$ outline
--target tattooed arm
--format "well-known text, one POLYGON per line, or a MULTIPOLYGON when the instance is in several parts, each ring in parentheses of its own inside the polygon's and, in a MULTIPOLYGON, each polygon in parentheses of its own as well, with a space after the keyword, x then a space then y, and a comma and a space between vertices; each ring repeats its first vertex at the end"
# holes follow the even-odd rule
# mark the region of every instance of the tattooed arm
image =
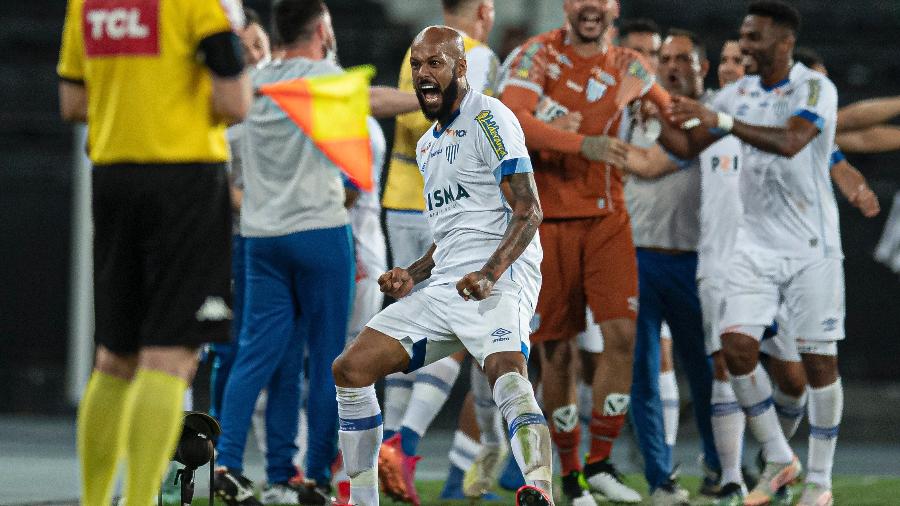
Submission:
POLYGON ((435 264, 433 259, 433 255, 436 249, 436 245, 432 244, 428 251, 419 259, 412 263, 409 267, 405 268, 396 267, 381 275, 378 280, 382 292, 396 299, 403 297, 409 294, 415 285, 431 276, 431 272, 435 264))
POLYGON ((500 184, 503 195, 512 208, 512 215, 505 233, 499 245, 481 270, 467 274, 457 284, 457 290, 464 299, 482 300, 489 296, 494 284, 509 267, 524 251, 532 241, 543 218, 541 207, 532 172, 505 175, 500 184))

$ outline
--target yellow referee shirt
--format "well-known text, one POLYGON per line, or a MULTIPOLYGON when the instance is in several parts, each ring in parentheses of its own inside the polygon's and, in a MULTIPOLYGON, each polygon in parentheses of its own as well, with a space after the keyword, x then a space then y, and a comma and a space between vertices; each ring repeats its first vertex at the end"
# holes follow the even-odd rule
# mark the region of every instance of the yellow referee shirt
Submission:
POLYGON ((57 73, 61 79, 84 83, 88 96, 88 152, 94 164, 222 162, 229 157, 224 125, 212 112, 210 71, 197 58, 198 44, 206 37, 233 29, 243 23, 243 15, 237 0, 69 0, 57 73))
MULTIPOLYGON (((394 142, 382 202, 384 209, 424 211, 424 182, 416 163, 415 150, 417 142, 433 124, 419 111, 397 116, 396 121, 394 142)), ((467 57, 467 78, 472 89, 489 95, 493 94, 492 88, 499 63, 498 59, 489 48, 477 40, 464 36, 464 45, 467 57)), ((400 72, 398 88, 404 91, 414 92, 410 62, 410 53, 409 49, 404 58, 400 72)))

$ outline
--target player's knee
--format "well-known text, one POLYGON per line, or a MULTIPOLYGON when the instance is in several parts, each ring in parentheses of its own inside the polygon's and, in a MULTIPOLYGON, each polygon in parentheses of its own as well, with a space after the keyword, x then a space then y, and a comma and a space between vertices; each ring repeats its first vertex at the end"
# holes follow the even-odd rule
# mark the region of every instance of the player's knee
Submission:
POLYGON ((371 378, 364 364, 358 360, 351 354, 344 352, 332 363, 332 371, 336 386, 348 388, 362 388, 373 384, 378 378, 371 378))
POLYGON ((720 350, 712 354, 712 359, 714 379, 718 381, 725 382, 729 380, 728 370, 723 352, 720 350))
POLYGON ((757 364, 759 351, 759 344, 753 337, 737 333, 727 333, 722 335, 722 339, 723 351, 728 370, 733 375, 746 375, 753 371, 757 364))
POLYGON ((604 352, 609 358, 617 361, 623 361, 630 364, 633 357, 635 342, 636 326, 634 321, 626 318, 621 318, 604 322, 601 326, 604 337, 604 352))
POLYGON ((524 357, 520 352, 501 352, 489 355, 485 360, 484 369, 492 389, 497 379, 505 374, 512 372, 517 372, 527 378, 527 374, 524 357))
POLYGON ((101 345, 97 349, 95 361, 95 369, 103 373, 130 381, 134 376, 138 362, 138 356, 136 353, 132 354, 123 354, 115 353, 101 345))
POLYGON ((556 341, 548 341, 541 344, 541 350, 543 361, 550 367, 556 368, 565 367, 567 371, 572 364, 573 356, 573 348, 571 340, 558 340, 556 341))
POLYGON ((839 374, 837 364, 837 356, 805 354, 802 356, 804 365, 809 382, 809 385, 813 388, 821 388, 832 384, 837 381, 839 374))

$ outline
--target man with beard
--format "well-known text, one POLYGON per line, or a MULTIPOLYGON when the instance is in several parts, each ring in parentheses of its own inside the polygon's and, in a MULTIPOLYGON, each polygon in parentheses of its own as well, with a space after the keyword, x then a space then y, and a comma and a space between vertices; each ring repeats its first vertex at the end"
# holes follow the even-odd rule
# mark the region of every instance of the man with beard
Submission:
POLYGON ((788 444, 773 407, 772 386, 768 376, 759 365, 759 340, 783 302, 789 329, 781 329, 796 343, 809 379, 810 445, 807 484, 799 504, 832 504, 831 472, 844 395, 837 367, 837 341, 843 339, 844 301, 842 258, 835 199, 826 174, 830 164, 837 121, 837 93, 833 84, 823 75, 793 61, 792 54, 801 19, 797 10, 781 1, 766 1, 751 4, 741 27, 740 49, 757 63, 759 76, 747 76, 720 91, 709 108, 687 98, 677 98, 670 118, 688 129, 689 151, 698 152, 729 132, 742 142, 743 166, 740 188, 743 211, 728 272, 719 325, 724 354, 737 402, 747 415, 747 423, 762 446, 766 464, 758 484, 743 501, 745 505, 761 505, 770 502, 778 489, 799 476, 801 465, 788 444))
POLYGON ((471 89, 466 79, 467 66, 462 36, 450 27, 428 27, 414 39, 410 60, 412 77, 423 114, 437 122, 417 143, 417 162, 425 180, 426 213, 435 241, 424 256, 406 268, 396 267, 379 278, 382 291, 399 300, 371 319, 360 335, 332 365, 338 392, 341 449, 351 484, 351 503, 360 506, 378 505, 376 458, 381 439, 382 419, 373 383, 393 372, 411 372, 465 348, 486 370, 495 401, 508 424, 512 450, 527 482, 517 493, 517 505, 550 505, 552 472, 549 432, 526 376, 526 358, 529 351, 529 323, 540 286, 541 247, 536 233, 542 215, 524 138, 516 117, 500 102, 471 89), (413 285, 430 278, 431 284, 413 293, 413 285))
MULTIPOLYGON (((428 366, 414 374, 395 373, 386 379, 384 398, 384 444, 380 452, 379 471, 385 491, 394 498, 418 504, 419 500, 414 482, 418 444, 446 401, 460 373, 465 353, 459 353, 428 366)), ((394 265, 409 265, 426 253, 433 240, 424 212, 423 179, 415 162, 417 142, 433 123, 417 110, 397 117, 393 148, 386 177, 382 205, 385 210, 385 222, 394 265)), ((471 414, 473 410, 481 433, 480 443, 460 429, 454 434, 450 472, 441 497, 461 499, 465 492, 476 497, 493 481, 492 463, 501 457, 506 445, 495 429, 496 411, 483 374, 476 366, 472 371, 473 396, 468 396, 460 420, 460 426, 474 427, 471 414), (468 468, 472 471, 464 487, 463 474, 468 468)), ((467 79, 473 90, 492 96, 499 60, 486 43, 494 24, 494 0, 442 0, 444 23, 462 33, 468 68, 467 79)), ((407 51, 400 72, 398 88, 410 91, 414 89, 407 51)))
POLYGON ((619 9, 614 0, 566 0, 563 5, 569 25, 537 36, 524 43, 508 74, 502 99, 515 112, 525 131, 529 149, 536 152, 536 181, 545 200, 547 219, 541 228, 541 238, 546 257, 541 266, 545 281, 536 312, 534 341, 539 345, 542 371, 555 371, 542 377, 545 408, 553 416, 552 433, 562 460, 564 492, 571 499, 589 500, 580 484, 581 464, 578 452, 580 434, 575 397, 572 340, 585 326, 585 311, 588 306, 603 331, 605 351, 594 355, 593 410, 590 423, 591 447, 584 473, 590 488, 617 502, 640 502, 640 494, 624 485, 609 458, 613 442, 623 426, 628 409, 637 305, 637 268, 620 172, 612 165, 623 165, 624 143, 615 138, 623 108, 642 95, 666 108, 668 95, 654 83, 654 75, 636 52, 606 44, 605 37, 619 9), (554 126, 550 121, 577 111, 584 119, 573 133, 554 126))

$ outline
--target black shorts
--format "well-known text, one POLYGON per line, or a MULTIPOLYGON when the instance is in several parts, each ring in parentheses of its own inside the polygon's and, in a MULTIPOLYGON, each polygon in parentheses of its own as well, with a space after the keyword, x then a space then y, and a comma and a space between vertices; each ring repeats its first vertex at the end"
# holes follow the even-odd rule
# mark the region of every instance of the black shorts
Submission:
POLYGON ((231 300, 230 277, 232 219, 225 164, 119 164, 94 167, 92 200, 94 227, 95 338, 97 343, 118 354, 131 354, 146 346, 177 346, 196 348, 207 342, 230 341, 231 300))

